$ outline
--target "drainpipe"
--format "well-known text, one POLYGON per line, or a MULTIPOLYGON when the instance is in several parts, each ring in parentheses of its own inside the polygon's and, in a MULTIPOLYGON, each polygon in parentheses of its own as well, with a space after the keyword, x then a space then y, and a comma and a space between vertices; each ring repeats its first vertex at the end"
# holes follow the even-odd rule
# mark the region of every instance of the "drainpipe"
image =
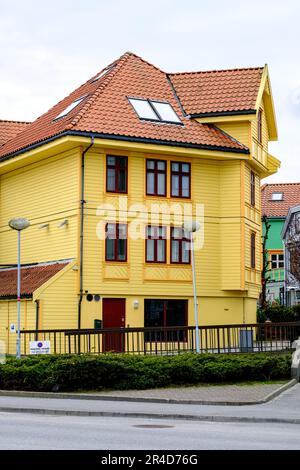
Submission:
POLYGON ((39 317, 40 305, 39 300, 35 300, 36 308, 36 335, 35 340, 38 341, 38 337, 39 321, 39 317))
POLYGON ((85 156, 86 154, 94 144, 94 138, 92 135, 91 140, 91 144, 82 152, 81 159, 81 189, 80 212, 80 256, 79 265, 80 291, 78 305, 78 329, 82 328, 81 327, 81 308, 83 297, 83 262, 84 240, 84 210, 86 202, 84 197, 85 195, 85 185, 84 187, 85 179, 85 156))

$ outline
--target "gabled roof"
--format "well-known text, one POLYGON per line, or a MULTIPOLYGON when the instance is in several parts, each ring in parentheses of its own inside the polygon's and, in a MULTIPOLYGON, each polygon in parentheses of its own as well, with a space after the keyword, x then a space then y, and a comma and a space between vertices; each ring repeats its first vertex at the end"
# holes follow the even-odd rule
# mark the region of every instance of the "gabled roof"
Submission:
MULTIPOLYGON (((245 153, 249 153, 248 148, 211 124, 203 124, 190 119, 185 115, 173 85, 168 75, 139 57, 132 53, 128 52, 115 62, 107 67, 107 72, 96 81, 98 74, 76 90, 31 124, 17 137, 0 148, 0 160, 7 158, 27 149, 62 135, 80 135, 93 134, 98 137, 137 141, 198 148, 204 148, 245 153), (181 120, 183 125, 157 123, 146 121, 141 121, 128 101, 128 97, 142 98, 169 102, 181 120), (63 111, 75 101, 85 97, 72 111, 60 119, 56 119, 63 111)), ((254 97, 243 99, 247 87, 254 90, 259 79, 259 69, 254 69, 255 86, 244 78, 243 85, 239 90, 239 99, 247 107, 248 99, 251 104, 254 97)), ((252 75, 247 75, 249 80, 252 75)))
POLYGON ((255 112, 255 107, 264 68, 251 68, 185 73, 177 73, 169 75, 185 111, 188 114, 201 117, 202 116, 223 114, 246 113, 255 112))
POLYGON ((289 226, 294 215, 295 214, 300 213, 300 205, 295 205, 297 206, 291 207, 289 208, 287 216, 285 220, 285 222, 281 232, 281 236, 283 240, 284 239, 286 238, 287 230, 289 226))
POLYGON ((9 120, 0 120, 0 147, 8 141, 15 137, 25 129, 30 123, 28 122, 8 121, 9 120))
POLYGON ((300 183, 276 183, 272 184, 266 184, 262 186, 261 190, 261 194, 262 214, 268 217, 286 217, 287 214, 290 208, 300 203, 300 183), (280 201, 272 201, 272 193, 283 193, 283 199, 280 201))
MULTIPOLYGON (((58 262, 41 264, 23 267, 21 269, 21 297, 31 297, 34 291, 40 287, 52 277, 68 265, 69 261, 64 262, 58 262)), ((17 268, 6 268, 4 269, 0 269, 0 298, 15 298, 17 295, 17 268)))

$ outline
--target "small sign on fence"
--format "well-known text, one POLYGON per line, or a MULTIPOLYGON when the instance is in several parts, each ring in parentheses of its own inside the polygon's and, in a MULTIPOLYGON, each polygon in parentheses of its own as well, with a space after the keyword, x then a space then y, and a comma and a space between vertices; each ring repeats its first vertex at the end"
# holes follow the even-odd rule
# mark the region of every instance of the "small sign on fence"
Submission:
POLYGON ((30 341, 30 354, 36 355, 41 354, 51 354, 51 346, 50 341, 30 341))

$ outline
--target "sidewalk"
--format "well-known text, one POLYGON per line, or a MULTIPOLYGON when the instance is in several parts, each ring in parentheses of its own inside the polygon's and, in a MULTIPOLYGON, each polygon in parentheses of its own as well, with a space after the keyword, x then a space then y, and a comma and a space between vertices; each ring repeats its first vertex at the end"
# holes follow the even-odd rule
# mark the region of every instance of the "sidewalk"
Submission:
POLYGON ((146 402, 161 403, 193 404, 230 406, 234 405, 238 406, 265 403, 271 400, 288 388, 295 384, 291 381, 286 383, 268 384, 238 385, 222 385, 200 386, 176 387, 140 390, 109 391, 90 393, 64 393, 28 392, 0 391, 0 396, 6 396, 65 399, 105 400, 112 401, 146 402))
POLYGON ((13 412, 57 415, 97 417, 101 416, 114 417, 135 417, 157 419, 180 419, 202 421, 233 422, 274 423, 281 423, 300 424, 300 383, 285 391, 272 401, 262 404, 254 404, 242 406, 230 405, 232 406, 190 404, 178 403, 162 403, 129 401, 125 399, 121 401, 112 398, 100 399, 94 396, 82 398, 48 398, 16 396, 0 396, 0 412, 13 412))

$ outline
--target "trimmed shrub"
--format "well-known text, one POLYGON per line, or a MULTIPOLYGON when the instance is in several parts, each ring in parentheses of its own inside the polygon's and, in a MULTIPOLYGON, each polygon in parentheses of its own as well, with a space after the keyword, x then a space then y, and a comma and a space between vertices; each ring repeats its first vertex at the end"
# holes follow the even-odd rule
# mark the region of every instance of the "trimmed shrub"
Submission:
POLYGON ((100 356, 39 356, 23 358, 20 360, 10 359, 4 364, 0 364, 0 389, 11 390, 52 391, 92 391, 108 389, 122 390, 129 389, 141 389, 207 383, 221 383, 243 381, 264 381, 272 379, 286 379, 290 378, 291 354, 262 353, 217 355, 213 354, 198 354, 187 353, 175 356, 142 356, 109 354, 100 356))
POLYGON ((274 322, 293 322, 300 321, 300 305, 296 305, 292 307, 287 307, 278 304, 274 304, 264 309, 258 309, 257 314, 257 321, 260 323, 264 323, 268 319, 274 322))

